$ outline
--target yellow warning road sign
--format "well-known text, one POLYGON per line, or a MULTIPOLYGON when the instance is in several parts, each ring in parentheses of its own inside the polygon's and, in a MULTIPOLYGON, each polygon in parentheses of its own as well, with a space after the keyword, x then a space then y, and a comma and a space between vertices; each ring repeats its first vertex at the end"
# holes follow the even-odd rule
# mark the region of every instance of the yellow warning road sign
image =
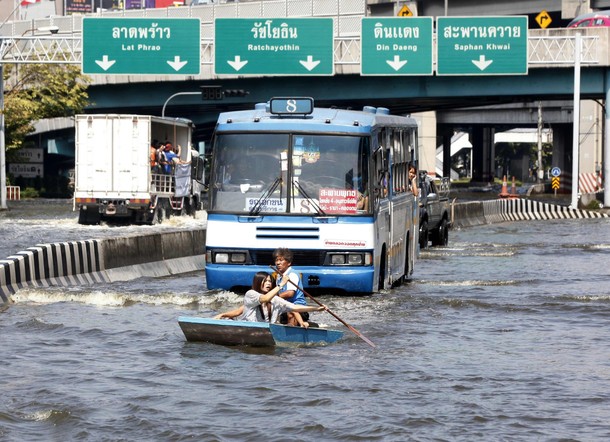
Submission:
POLYGON ((552 20, 550 16, 546 10, 542 10, 536 17, 535 19, 539 26, 544 29, 548 27, 551 24, 552 20))
POLYGON ((556 190, 560 188, 560 178, 558 177, 552 177, 551 181, 551 185, 553 190, 556 190))
POLYGON ((403 6, 399 11, 397 15, 403 17, 411 17, 413 16, 413 12, 409 9, 407 5, 403 5, 403 6))

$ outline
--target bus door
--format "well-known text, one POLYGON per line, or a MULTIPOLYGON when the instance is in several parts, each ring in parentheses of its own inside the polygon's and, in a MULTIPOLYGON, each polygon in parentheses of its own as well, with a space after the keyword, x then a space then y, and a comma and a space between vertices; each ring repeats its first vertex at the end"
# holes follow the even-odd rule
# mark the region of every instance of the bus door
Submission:
POLYGON ((389 242, 390 246, 389 253, 389 268, 390 282, 392 283, 401 279, 405 271, 406 248, 408 229, 408 221, 411 210, 411 205, 406 193, 406 180, 407 168, 405 155, 402 148, 401 130, 397 128, 389 131, 389 141, 388 158, 390 174, 390 182, 389 189, 390 199, 389 203, 390 223, 389 242))
POLYGON ((390 265, 389 260, 389 251, 391 244, 390 240, 391 218, 390 201, 389 196, 390 192, 389 153, 387 146, 386 133, 383 129, 378 135, 378 146, 374 152, 375 174, 375 181, 374 214, 376 221, 376 228, 377 238, 375 242, 375 265, 378 284, 379 289, 390 288, 388 277, 390 265))

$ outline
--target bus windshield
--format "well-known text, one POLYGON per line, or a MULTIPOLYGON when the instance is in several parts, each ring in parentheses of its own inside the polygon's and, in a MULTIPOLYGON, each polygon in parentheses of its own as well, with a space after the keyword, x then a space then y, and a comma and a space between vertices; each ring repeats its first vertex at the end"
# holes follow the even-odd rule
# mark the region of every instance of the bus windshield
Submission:
POLYGON ((233 133, 229 134, 218 134, 214 150, 215 154, 212 175, 212 191, 209 210, 215 211, 254 215, 269 213, 282 213, 316 215, 360 215, 369 213, 368 195, 370 149, 369 138, 360 136, 327 134, 319 135, 292 133, 233 133))

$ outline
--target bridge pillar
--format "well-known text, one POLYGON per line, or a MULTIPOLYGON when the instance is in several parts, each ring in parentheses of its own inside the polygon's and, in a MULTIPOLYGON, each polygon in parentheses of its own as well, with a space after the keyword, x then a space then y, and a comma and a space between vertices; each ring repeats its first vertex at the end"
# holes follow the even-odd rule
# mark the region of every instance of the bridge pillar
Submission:
POLYGON ((451 143, 453 132, 448 131, 441 134, 442 139, 443 153, 443 168, 442 177, 450 177, 451 171, 451 143))
POLYGON ((494 179, 494 159, 495 155, 494 142, 494 138, 495 128, 484 126, 473 126, 470 134, 470 138, 473 148, 472 160, 473 168, 473 173, 472 182, 489 183, 494 179))
POLYGON ((559 167, 562 172, 560 179, 561 187, 561 193, 570 192, 572 187, 572 146, 573 142, 572 131, 573 131, 572 124, 555 124, 553 127, 553 138, 552 161, 551 167, 559 167))

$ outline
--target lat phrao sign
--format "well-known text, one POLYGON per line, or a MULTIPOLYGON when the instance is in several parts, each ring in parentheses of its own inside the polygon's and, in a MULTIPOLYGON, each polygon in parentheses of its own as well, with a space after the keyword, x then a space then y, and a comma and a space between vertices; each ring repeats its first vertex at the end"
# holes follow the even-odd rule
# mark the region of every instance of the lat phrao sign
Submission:
POLYGON ((201 25, 199 18, 105 18, 83 17, 83 39, 82 72, 86 74, 105 74, 110 75, 121 74, 140 75, 163 74, 198 75, 200 71, 200 49, 201 45, 200 32, 201 25))

